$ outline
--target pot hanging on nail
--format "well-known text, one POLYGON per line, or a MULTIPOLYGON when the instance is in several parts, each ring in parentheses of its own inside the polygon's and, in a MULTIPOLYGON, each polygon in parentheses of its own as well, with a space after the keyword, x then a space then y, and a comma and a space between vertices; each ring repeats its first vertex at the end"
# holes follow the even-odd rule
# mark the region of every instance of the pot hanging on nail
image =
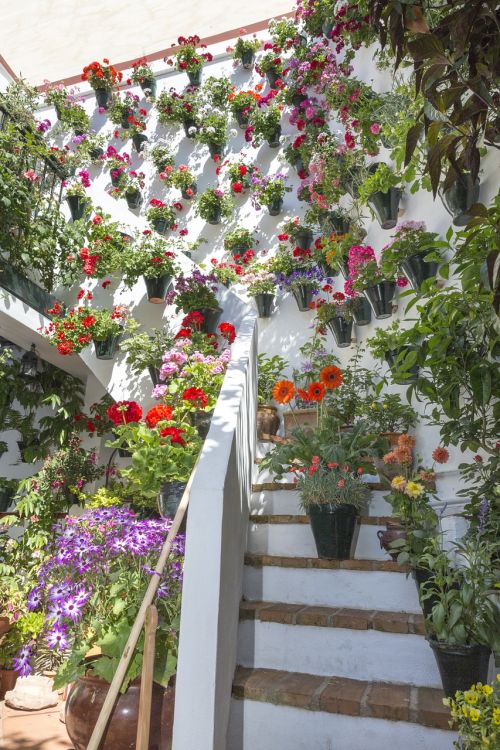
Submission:
POLYGON ((448 211, 453 217, 453 222, 455 226, 466 226, 471 217, 468 211, 478 201, 480 189, 480 181, 477 179, 474 183, 470 174, 458 175, 455 182, 446 190, 440 193, 443 204, 448 211))
POLYGON ((171 276, 167 274, 157 277, 144 277, 147 291, 148 301, 155 304, 164 304, 168 288, 171 282, 171 276))
POLYGON ((94 91, 96 100, 98 107, 103 108, 106 110, 108 109, 111 99, 111 93, 108 89, 100 88, 96 88, 94 91))
POLYGON ((280 214, 282 210, 283 206, 283 198, 278 198, 271 201, 268 205, 268 211, 270 216, 276 216, 280 214))
POLYGON ((399 205, 402 193, 402 189, 395 187, 390 187, 387 192, 378 191, 372 194, 368 200, 368 204, 373 211, 382 229, 388 230, 396 226, 398 218, 399 205))
POLYGON ((267 318, 271 317, 271 314, 273 303, 275 296, 273 293, 259 293, 254 296, 259 318, 267 318))
POLYGON ((418 291, 424 281, 437 275, 438 263, 434 261, 425 261, 425 257, 429 252, 424 250, 423 252, 412 254, 401 261, 399 265, 401 270, 407 278, 413 290, 418 291))
POLYGON ((377 319, 384 319, 389 318, 392 314, 393 300, 395 292, 396 286, 394 281, 389 281, 385 280, 364 289, 364 293, 370 304, 377 319))
POLYGON ((242 52, 241 59, 242 67, 247 70, 252 68, 254 63, 255 58, 255 54, 253 50, 247 49, 242 52))
POLYGON ((341 316, 336 316, 327 322, 328 327, 332 333, 339 348, 345 348, 351 346, 353 320, 347 320, 341 316))

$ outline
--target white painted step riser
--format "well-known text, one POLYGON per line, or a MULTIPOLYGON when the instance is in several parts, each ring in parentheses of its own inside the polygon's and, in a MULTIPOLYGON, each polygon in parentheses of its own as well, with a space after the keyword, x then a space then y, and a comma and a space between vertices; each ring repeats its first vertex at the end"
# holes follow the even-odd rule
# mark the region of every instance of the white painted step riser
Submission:
POLYGON ((355 717, 304 710, 257 701, 232 699, 227 750, 385 750, 389 748, 411 750, 451 750, 456 734, 448 731, 429 728, 408 722, 393 722, 382 719, 355 717))
MULTIPOLYGON (((256 514, 277 515, 300 515, 305 512, 300 508, 299 493, 292 490, 291 491, 279 490, 273 491, 264 490, 266 491, 252 493, 251 502, 251 512, 256 514)), ((371 499, 365 515, 378 516, 392 516, 392 508, 383 498, 385 493, 381 491, 375 491, 371 493, 371 499)))
POLYGON ((270 566, 257 567, 245 566, 244 572, 243 593, 246 600, 275 601, 308 605, 331 606, 392 611, 401 611, 421 614, 416 587, 411 577, 407 579, 405 574, 381 571, 369 571, 287 568, 270 566))
POLYGON ((287 625, 256 620, 240 622, 238 641, 238 662, 242 667, 265 668, 328 676, 332 675, 361 680, 405 683, 414 685, 440 688, 442 684, 433 653, 425 638, 417 635, 386 633, 373 630, 355 630, 344 628, 331 628, 287 625))
MULTIPOLYGON (((309 524, 250 524, 248 533, 247 550, 251 552, 282 556, 317 557, 317 552, 312 531, 309 524)), ((386 552, 380 548, 377 531, 384 527, 362 524, 357 527, 357 536, 353 541, 353 557, 357 559, 386 560, 390 559, 386 552)))

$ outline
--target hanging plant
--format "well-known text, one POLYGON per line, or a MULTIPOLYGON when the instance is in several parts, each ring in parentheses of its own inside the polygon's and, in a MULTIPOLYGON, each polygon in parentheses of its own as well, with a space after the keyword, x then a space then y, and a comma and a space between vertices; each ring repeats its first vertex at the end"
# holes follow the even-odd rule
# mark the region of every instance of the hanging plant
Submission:
POLYGON ((274 148, 278 147, 280 143, 281 127, 281 109, 279 105, 270 105, 265 111, 259 108, 255 108, 250 114, 249 125, 245 132, 245 141, 250 142, 251 140, 253 146, 259 146, 266 139, 270 147, 274 148))
POLYGON ((128 309, 122 305, 116 305, 111 310, 91 307, 84 305, 76 308, 71 308, 63 318, 53 320, 43 331, 44 336, 55 346, 61 355, 69 355, 80 352, 92 342, 106 342, 111 339, 116 339, 121 335, 129 315, 128 309))
POLYGON ((154 230, 160 234, 164 234, 168 232, 168 230, 174 230, 177 228, 176 217, 176 209, 174 206, 166 204, 162 201, 154 198, 149 201, 149 207, 146 213, 146 218, 154 230))
POLYGON ((133 63, 132 68, 131 81, 136 84, 140 85, 146 97, 150 99, 154 99, 156 92, 156 81, 154 73, 151 67, 148 63, 146 57, 143 57, 133 63))
POLYGON ((256 39, 255 35, 250 39, 244 39, 239 36, 232 51, 232 57, 235 62, 241 62, 243 68, 248 69, 252 68, 255 58, 255 54, 262 44, 260 40, 256 39))
POLYGON ((170 58, 165 62, 170 65, 175 65, 178 71, 183 71, 187 73, 191 86, 199 86, 201 83, 201 74, 204 61, 209 62, 213 60, 213 55, 208 52, 198 52, 196 48, 206 49, 206 45, 200 44, 200 39, 196 34, 187 38, 180 36, 177 41, 180 48, 174 55, 174 59, 170 58))
POLYGON ((233 202, 230 196, 222 190, 218 188, 209 188, 202 193, 198 197, 195 209, 197 214, 206 221, 211 224, 219 224, 222 218, 229 218, 232 214, 234 206, 233 202))

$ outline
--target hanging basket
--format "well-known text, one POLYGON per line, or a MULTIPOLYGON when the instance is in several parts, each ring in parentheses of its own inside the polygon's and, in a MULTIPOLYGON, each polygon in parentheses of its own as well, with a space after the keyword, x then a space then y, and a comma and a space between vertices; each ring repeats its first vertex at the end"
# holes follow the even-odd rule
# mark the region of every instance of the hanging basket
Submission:
POLYGON ((275 296, 273 293, 261 293, 254 296, 259 318, 267 318, 271 317, 271 314, 273 303, 275 296))
POLYGON ((148 299, 149 302, 155 304, 164 304, 168 288, 171 282, 171 276, 166 274, 158 277, 144 277, 148 299))
POLYGON ((280 144, 281 130, 281 126, 280 126, 267 138, 267 142, 270 148, 278 148, 280 144))
POLYGON ((142 196, 140 190, 137 189, 131 192, 126 192, 125 195, 126 201, 129 209, 134 210, 139 208, 142 203, 142 196))
POLYGON ((153 99, 155 98, 157 85, 156 79, 154 77, 148 78, 143 80, 140 84, 142 90, 146 97, 153 99))
POLYGON ((266 77, 270 88, 275 89, 277 81, 281 78, 281 73, 277 73, 276 71, 270 70, 266 72, 266 77))
POLYGON ((76 221, 83 218, 86 213, 87 213, 91 203, 89 199, 85 197, 78 195, 70 195, 66 197, 66 201, 70 210, 72 220, 76 221))
POLYGON ((248 127, 249 123, 249 112, 244 110, 240 110, 236 112, 235 116, 239 127, 244 130, 248 127))
POLYGON ((210 156, 213 158, 217 156, 220 158, 224 155, 226 147, 226 143, 220 144, 211 143, 208 144, 210 156))
POLYGON ((438 263, 434 261, 426 262, 424 259, 428 252, 428 250, 408 256, 400 264, 400 268, 408 280, 413 290, 418 291, 425 280, 436 276, 438 267, 438 263))
POLYGON ((94 90, 97 106, 106 110, 107 110, 111 101, 111 91, 107 89, 101 88, 97 88, 94 90))
MULTIPOLYGON (((216 329, 222 310, 219 308, 206 308, 200 307, 195 310, 204 316, 204 320, 201 326, 201 331, 205 333, 215 333, 216 329)), ((186 314, 192 310, 186 311, 186 314)))
POLYGON ((186 137, 192 139, 195 137, 197 129, 197 124, 195 120, 191 119, 187 119, 183 121, 183 126, 185 133, 186 137), (196 131, 192 133, 189 132, 193 127, 196 131))
POLYGON ((373 211, 382 229, 388 230, 393 228, 397 225, 399 205, 402 193, 401 189, 396 187, 392 187, 386 192, 378 191, 372 194, 368 200, 368 204, 373 211))
POLYGON ((122 334, 123 333, 117 333, 119 334, 112 335, 101 341, 94 340, 94 347, 96 358, 102 360, 111 360, 115 357, 122 334))
POLYGON ((154 230, 159 234, 163 236, 167 234, 170 229, 170 225, 167 219, 163 218, 155 218, 152 223, 154 230))
POLYGON ((197 185, 194 183, 187 188, 181 189, 181 195, 184 200, 192 200, 193 198, 197 193, 197 185), (192 191, 192 195, 190 195, 185 191, 190 190, 192 191))
POLYGON ((310 310, 310 305, 313 299, 313 286, 310 284, 301 284, 293 287, 292 292, 298 307, 299 311, 305 312, 310 310))
POLYGON ((393 301, 396 286, 394 281, 383 281, 379 283, 368 287, 363 291, 368 300, 377 319, 385 319, 391 317, 392 313, 393 301))
POLYGON ((328 321, 327 325, 334 337, 337 345, 340 348, 345 348, 351 345, 353 321, 351 320, 347 321, 343 316, 336 316, 328 321))
POLYGON ((208 224, 213 225, 217 225, 221 223, 222 213, 222 212, 220 208, 216 208, 207 216, 206 220, 208 224))

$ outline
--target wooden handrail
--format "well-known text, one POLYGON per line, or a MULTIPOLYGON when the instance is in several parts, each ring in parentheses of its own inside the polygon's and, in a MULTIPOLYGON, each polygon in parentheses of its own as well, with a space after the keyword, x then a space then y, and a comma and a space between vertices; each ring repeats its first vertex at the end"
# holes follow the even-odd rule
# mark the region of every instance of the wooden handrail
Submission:
POLYGON ((183 494, 182 498, 163 546, 155 569, 138 612, 120 660, 89 741, 86 750, 98 750, 100 744, 136 646, 146 619, 146 614, 149 607, 152 603, 160 583, 163 572, 172 548, 172 544, 178 532, 188 506, 191 488, 201 454, 200 452, 183 494))

